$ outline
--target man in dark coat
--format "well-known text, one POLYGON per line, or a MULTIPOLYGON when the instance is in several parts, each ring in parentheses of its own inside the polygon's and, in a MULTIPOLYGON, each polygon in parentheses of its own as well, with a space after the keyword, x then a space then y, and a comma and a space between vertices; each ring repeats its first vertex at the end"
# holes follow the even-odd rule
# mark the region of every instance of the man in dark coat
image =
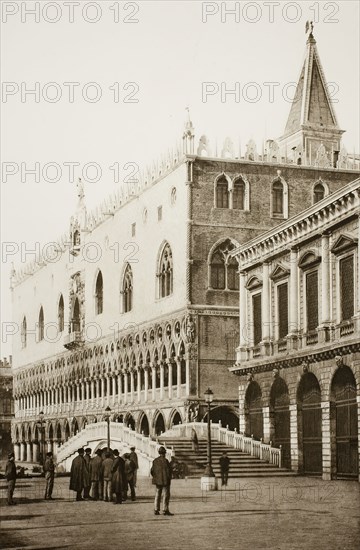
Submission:
POLYGON ((103 500, 107 502, 112 500, 112 475, 113 457, 112 459, 111 454, 108 450, 105 454, 105 458, 102 463, 102 475, 104 482, 103 496, 103 500))
POLYGON ((128 490, 130 487, 131 498, 132 502, 136 500, 135 488, 134 483, 134 478, 135 464, 130 459, 130 453, 126 453, 123 455, 125 462, 125 480, 126 482, 123 493, 123 500, 126 501, 128 496, 128 490))
POLYGON ((76 501, 80 501, 84 500, 81 495, 85 485, 86 468, 86 464, 84 458, 84 449, 80 448, 77 452, 78 452, 78 456, 73 460, 71 468, 70 485, 70 490, 76 491, 76 501))
POLYGON ((99 448, 96 452, 95 457, 92 458, 90 464, 90 469, 91 491, 91 495, 94 500, 102 499, 103 495, 102 490, 100 491, 102 480, 102 456, 101 458, 102 453, 99 448))
POLYGON ((83 495, 84 499, 90 499, 90 491, 91 485, 90 472, 91 452, 91 448, 86 448, 84 458, 86 466, 84 484, 84 491, 83 495))
POLYGON ((225 450, 219 460, 221 472, 222 486, 227 486, 228 476, 229 472, 230 460, 225 450))
POLYGON ((174 516, 169 510, 170 493, 171 473, 171 467, 169 461, 165 458, 166 450, 163 446, 159 446, 158 452, 160 456, 153 461, 152 467, 150 472, 153 478, 152 483, 156 485, 155 501, 154 506, 154 515, 160 515, 160 504, 161 498, 163 495, 163 514, 167 516, 174 516))
POLYGON ((133 477, 134 487, 136 487, 137 481, 137 471, 139 467, 138 462, 138 457, 135 451, 135 447, 131 447, 130 450, 130 460, 134 463, 135 467, 133 474, 133 477))
POLYGON ((14 453, 8 453, 8 461, 6 465, 5 471, 5 475, 7 482, 7 501, 8 505, 14 505, 16 504, 13 499, 13 495, 15 487, 16 481, 16 467, 14 459, 14 453))
POLYGON ((114 504, 122 504, 122 494, 126 485, 125 474, 125 462, 123 458, 119 456, 119 451, 115 449, 113 452, 115 458, 113 463, 112 470, 112 493, 116 494, 116 499, 114 504))
POLYGON ((52 500, 52 495, 54 483, 55 471, 55 465, 53 459, 53 453, 48 451, 44 464, 44 470, 46 483, 45 494, 45 500, 52 500))

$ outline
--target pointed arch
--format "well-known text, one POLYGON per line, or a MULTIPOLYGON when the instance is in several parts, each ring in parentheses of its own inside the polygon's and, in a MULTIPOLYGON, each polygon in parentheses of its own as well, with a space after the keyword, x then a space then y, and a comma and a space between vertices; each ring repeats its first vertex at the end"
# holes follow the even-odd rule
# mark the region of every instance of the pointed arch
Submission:
POLYGON ((61 334, 64 330, 64 301, 63 296, 61 293, 60 296, 58 303, 58 330, 61 334))
POLYGON ((39 342, 43 340, 44 338, 44 313, 42 305, 40 308, 38 320, 38 340, 39 342))
POLYGON ((224 173, 218 175, 215 179, 215 208, 221 208, 225 209, 229 208, 230 203, 229 198, 230 193, 229 192, 231 185, 231 179, 224 173))
POLYGON ((233 179, 232 188, 232 208, 238 210, 250 211, 250 187, 248 179, 244 175, 240 174, 233 179))
POLYGON ((320 201, 324 198, 329 195, 329 188, 327 184, 320 179, 313 184, 312 193, 312 200, 313 204, 315 204, 320 201))
POLYGON ((27 344, 27 322, 25 314, 22 321, 21 330, 21 344, 22 348, 26 348, 27 344))
POLYGON ((160 250, 157 269, 158 286, 158 290, 157 297, 162 298, 169 296, 173 293, 173 259, 172 250, 169 243, 166 240, 161 247, 160 250))
POLYGON ((101 270, 99 270, 96 277, 95 290, 95 314, 98 315, 103 313, 103 278, 101 270))
POLYGON ((284 178, 279 176, 272 182, 271 189, 271 216, 277 218, 281 218, 286 219, 289 217, 288 206, 288 186, 284 178))

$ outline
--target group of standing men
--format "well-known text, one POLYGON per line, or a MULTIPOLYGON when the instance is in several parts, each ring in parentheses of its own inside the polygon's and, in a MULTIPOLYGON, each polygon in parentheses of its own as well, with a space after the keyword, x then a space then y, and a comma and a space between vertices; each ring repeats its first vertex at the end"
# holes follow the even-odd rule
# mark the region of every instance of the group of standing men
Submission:
POLYGON ((138 457, 133 446, 130 453, 126 453, 121 457, 118 450, 108 451, 97 450, 94 457, 91 457, 91 448, 84 449, 82 448, 78 449, 78 456, 73 460, 71 468, 70 485, 70 489, 76 492, 76 501, 91 500, 102 500, 106 502, 114 502, 114 504, 119 504, 127 500, 128 490, 130 489, 131 500, 136 500, 135 487, 136 487, 138 464, 138 457))

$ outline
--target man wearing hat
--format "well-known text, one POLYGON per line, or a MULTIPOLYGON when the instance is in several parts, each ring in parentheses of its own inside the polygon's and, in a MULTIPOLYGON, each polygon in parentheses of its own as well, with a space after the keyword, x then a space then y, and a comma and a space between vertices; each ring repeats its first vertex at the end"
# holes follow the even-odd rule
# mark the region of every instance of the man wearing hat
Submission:
POLYGON ((130 460, 134 463, 135 467, 133 474, 133 482, 135 488, 137 484, 137 471, 139 467, 138 464, 138 457, 135 451, 135 447, 133 446, 134 447, 130 447, 130 460))
POLYGON ((8 454, 8 460, 5 471, 5 475, 7 482, 7 501, 8 505, 14 505, 16 504, 13 499, 13 495, 15 487, 16 481, 16 467, 14 459, 14 453, 12 452, 8 454))
POLYGON ((165 458, 166 450, 163 446, 159 446, 158 452, 160 456, 153 461, 152 467, 150 472, 153 478, 152 483, 156 485, 155 501, 154 506, 154 515, 160 515, 160 505, 161 497, 163 497, 163 515, 170 516, 174 515, 169 510, 170 493, 171 473, 171 467, 169 461, 165 458))
POLYGON ((84 484, 84 499, 91 499, 90 495, 91 481, 90 477, 90 472, 91 452, 92 452, 91 448, 86 448, 84 458, 86 466, 84 484))
POLYGON ((85 485, 84 483, 85 479, 85 472, 86 466, 84 458, 84 449, 80 448, 77 452, 78 452, 78 456, 73 460, 71 468, 70 483, 70 490, 76 491, 76 501, 80 501, 84 500, 81 495, 85 485))
POLYGON ((54 484, 55 470, 55 465, 53 459, 53 452, 47 452, 45 461, 44 466, 44 470, 46 483, 45 494, 45 500, 52 500, 52 493, 54 484))

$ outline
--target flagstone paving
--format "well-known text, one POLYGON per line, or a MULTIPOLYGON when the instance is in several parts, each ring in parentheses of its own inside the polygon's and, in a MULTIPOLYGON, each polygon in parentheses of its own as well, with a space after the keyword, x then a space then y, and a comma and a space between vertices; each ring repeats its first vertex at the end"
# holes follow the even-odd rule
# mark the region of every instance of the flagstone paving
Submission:
POLYGON ((228 490, 202 494, 199 479, 176 480, 172 482, 170 509, 175 515, 171 517, 153 516, 153 498, 154 490, 149 479, 143 478, 138 479, 137 500, 119 505, 102 502, 74 502, 74 493, 68 490, 69 478, 55 478, 54 501, 43 501, 44 478, 18 480, 15 495, 17 506, 6 506, 5 480, 0 482, 1 516, 1 549, 46 549, 83 548, 104 550, 110 547, 123 550, 167 549, 178 550, 264 550, 294 550, 315 548, 321 550, 354 549, 358 547, 360 536, 359 512, 360 508, 360 496, 359 483, 350 481, 325 482, 316 478, 281 478, 229 480, 228 490))

